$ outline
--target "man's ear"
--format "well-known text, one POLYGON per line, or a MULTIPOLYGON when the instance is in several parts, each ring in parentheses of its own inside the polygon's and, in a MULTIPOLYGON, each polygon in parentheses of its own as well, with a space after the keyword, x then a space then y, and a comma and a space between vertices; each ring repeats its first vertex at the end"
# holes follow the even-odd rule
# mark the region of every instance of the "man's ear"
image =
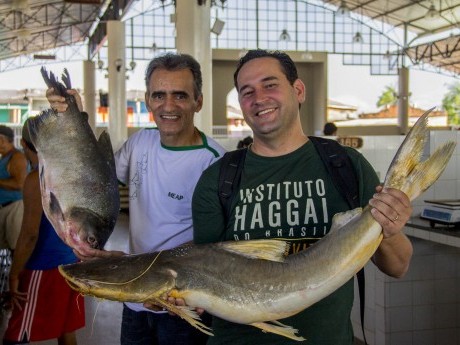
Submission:
POLYGON ((294 81, 293 86, 296 92, 297 98, 299 102, 299 104, 303 104, 301 103, 305 102, 306 98, 305 84, 299 79, 298 79, 294 81))
POLYGON ((149 91, 145 92, 145 105, 148 111, 151 112, 152 112, 149 105, 150 95, 149 97, 149 92, 147 92, 149 91))
POLYGON ((196 107, 195 111, 196 113, 200 111, 202 109, 203 103, 203 94, 199 95, 196 101, 196 107))

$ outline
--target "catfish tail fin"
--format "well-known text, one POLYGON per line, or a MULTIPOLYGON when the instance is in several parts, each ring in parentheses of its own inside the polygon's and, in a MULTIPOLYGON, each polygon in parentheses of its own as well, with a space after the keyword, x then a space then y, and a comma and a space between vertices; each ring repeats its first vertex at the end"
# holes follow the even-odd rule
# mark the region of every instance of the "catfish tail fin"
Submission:
POLYGON ((440 147, 426 160, 422 162, 422 158, 428 137, 428 117, 434 108, 431 108, 422 115, 413 126, 401 145, 391 164, 386 176, 384 186, 399 189, 403 191, 413 200, 431 186, 438 178, 444 170, 448 163, 455 149, 456 143, 452 141, 446 143, 440 147))

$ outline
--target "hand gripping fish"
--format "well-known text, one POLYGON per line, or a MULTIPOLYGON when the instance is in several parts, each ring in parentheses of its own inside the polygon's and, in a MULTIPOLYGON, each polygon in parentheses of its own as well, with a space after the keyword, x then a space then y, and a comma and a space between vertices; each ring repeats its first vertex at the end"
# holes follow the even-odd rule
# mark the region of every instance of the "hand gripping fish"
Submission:
MULTIPOLYGON (((161 296, 165 294, 184 299, 188 306, 203 308, 213 315, 232 322, 246 324, 299 341, 305 339, 297 334, 297 330, 276 321, 294 315, 327 296, 345 283, 370 260, 383 238, 381 226, 372 217, 370 207, 366 206, 364 210, 358 209, 335 215, 330 233, 307 250, 285 257, 286 242, 276 240, 258 240, 196 245, 187 244, 174 249, 160 252, 106 259, 63 266, 58 268, 73 289, 85 294, 118 301, 153 302, 177 314, 194 326, 206 333, 211 334, 211 330, 201 323, 197 315, 190 309, 169 304, 161 296)), ((427 121, 428 111, 418 121, 407 136, 392 162, 386 177, 384 186, 402 190, 413 200, 436 181, 446 166, 457 143, 449 142, 437 149, 429 159, 421 161, 427 134, 427 121)))
POLYGON ((40 184, 43 208, 46 215, 61 239, 71 247, 84 254, 91 248, 102 249, 114 228, 119 211, 119 199, 118 184, 116 176, 114 157, 109 136, 105 131, 97 141, 88 122, 88 115, 80 113, 74 97, 66 92, 71 86, 69 73, 65 69, 60 83, 52 72, 48 75, 46 70, 42 67, 41 72, 48 87, 53 87, 56 93, 66 98, 68 108, 65 113, 59 113, 52 109, 45 110, 38 116, 29 120, 29 131, 31 140, 38 152, 40 184))

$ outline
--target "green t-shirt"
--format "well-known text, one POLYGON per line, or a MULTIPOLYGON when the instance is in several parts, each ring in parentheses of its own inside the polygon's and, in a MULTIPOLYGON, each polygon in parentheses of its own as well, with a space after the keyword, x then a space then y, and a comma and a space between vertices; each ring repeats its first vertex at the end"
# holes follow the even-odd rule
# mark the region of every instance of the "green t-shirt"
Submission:
MULTIPOLYGON (((292 253, 304 249, 324 236, 330 229, 333 215, 349 209, 347 202, 336 188, 322 161, 312 143, 309 142, 290 154, 277 157, 262 157, 248 151, 242 173, 240 188, 232 203, 230 220, 225 226, 225 216, 218 197, 218 179, 221 162, 217 161, 203 172, 194 192, 192 207, 194 230, 194 242, 199 243, 208 243, 226 240, 248 240, 266 238, 282 238, 290 241, 292 253)), ((335 292, 298 314, 279 321, 284 324, 299 329, 298 334, 308 339, 301 344, 317 345, 340 345, 353 343, 353 334, 350 319, 350 314, 353 302, 353 278, 335 292)), ((263 333, 260 329, 250 326, 232 323, 213 317, 213 337, 209 338, 208 344, 300 344, 279 335, 263 333)), ((355 168, 358 179, 361 205, 365 206, 374 193, 379 181, 372 167, 359 152, 350 148, 346 148, 355 168)))

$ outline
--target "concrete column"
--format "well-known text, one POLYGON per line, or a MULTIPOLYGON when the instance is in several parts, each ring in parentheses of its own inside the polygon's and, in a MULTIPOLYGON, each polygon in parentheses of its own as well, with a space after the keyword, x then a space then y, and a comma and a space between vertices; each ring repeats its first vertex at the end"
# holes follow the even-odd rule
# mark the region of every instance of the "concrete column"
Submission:
POLYGON ((109 114, 109 120, 108 131, 110 135, 114 152, 126 141, 128 136, 126 114, 126 70, 125 66, 126 62, 125 55, 125 27, 123 22, 115 20, 108 20, 107 25, 108 51, 108 92, 109 114))
POLYGON ((89 123, 94 133, 96 134, 96 97, 95 84, 96 86, 95 77, 95 64, 92 60, 83 61, 83 84, 84 110, 88 113, 89 117, 89 123))
POLYGON ((200 63, 203 77, 203 98, 204 98, 202 110, 195 117, 195 125, 202 131, 208 135, 212 135, 212 54, 210 42, 210 1, 206 1, 205 5, 198 5, 197 1, 187 0, 176 0, 176 47, 178 52, 190 54, 200 63))
POLYGON ((409 71, 407 67, 403 67, 398 70, 399 77, 398 82, 398 122, 399 130, 400 134, 407 134, 409 126, 409 71))

